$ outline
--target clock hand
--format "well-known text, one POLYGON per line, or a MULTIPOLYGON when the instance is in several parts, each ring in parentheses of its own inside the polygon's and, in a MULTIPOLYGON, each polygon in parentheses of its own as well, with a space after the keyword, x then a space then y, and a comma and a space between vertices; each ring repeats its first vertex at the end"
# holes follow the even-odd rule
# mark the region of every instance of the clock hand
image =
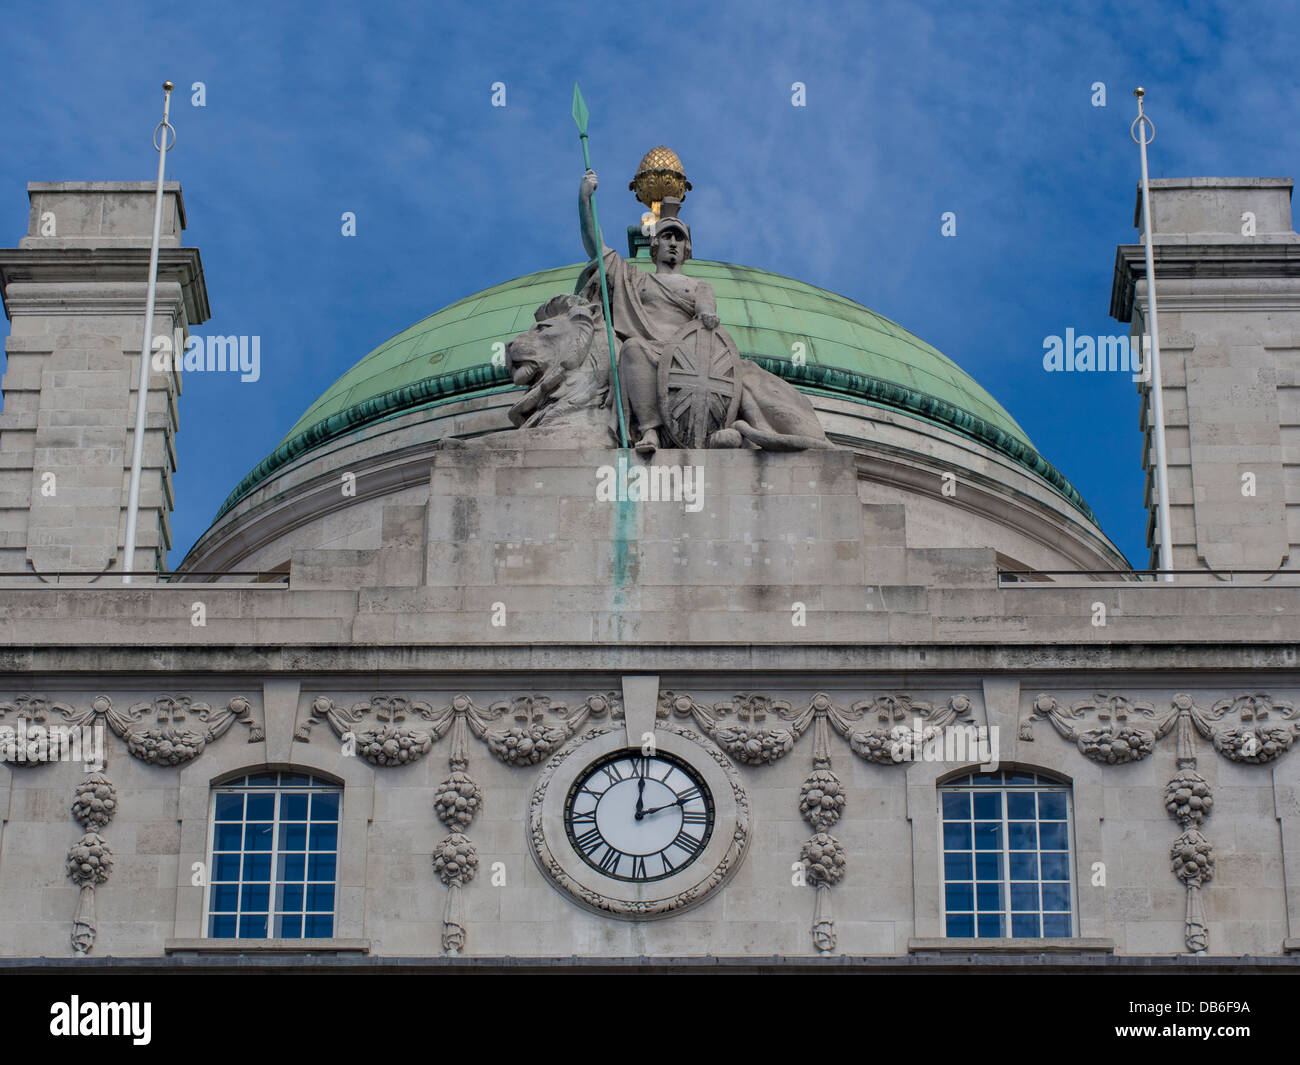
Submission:
POLYGON ((674 806, 682 806, 683 800, 679 799, 675 802, 644 810, 642 812, 638 817, 656 813, 664 809, 674 806))
POLYGON ((642 819, 644 815, 643 798, 643 793, 645 785, 645 780, 643 776, 638 782, 638 796, 636 804, 635 817, 638 821, 642 819))

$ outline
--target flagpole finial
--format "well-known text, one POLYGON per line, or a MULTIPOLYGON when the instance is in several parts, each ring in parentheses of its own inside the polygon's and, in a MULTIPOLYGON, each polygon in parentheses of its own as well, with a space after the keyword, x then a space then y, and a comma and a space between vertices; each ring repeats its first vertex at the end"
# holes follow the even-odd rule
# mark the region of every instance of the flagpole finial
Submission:
POLYGON ((163 83, 163 87, 166 92, 171 92, 174 88, 174 84, 169 80, 163 83))
POLYGON ((1140 100, 1145 96, 1145 89, 1141 86, 1137 86, 1133 91, 1133 95, 1140 100))

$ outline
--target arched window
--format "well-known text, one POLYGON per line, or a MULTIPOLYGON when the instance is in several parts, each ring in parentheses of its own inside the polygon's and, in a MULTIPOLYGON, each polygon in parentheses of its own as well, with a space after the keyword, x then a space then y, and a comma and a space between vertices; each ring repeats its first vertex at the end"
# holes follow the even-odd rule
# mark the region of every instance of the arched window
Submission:
POLYGON ((270 771, 242 776, 213 787, 210 878, 205 925, 208 938, 266 939, 271 938, 325 938, 334 936, 338 858, 338 840, 342 787, 322 779, 297 773, 270 771))
POLYGON ((939 802, 942 830, 945 936, 1014 938, 1069 937, 1074 934, 1074 899, 1070 785, 1039 773, 1010 769, 992 773, 970 773, 940 785, 939 802))

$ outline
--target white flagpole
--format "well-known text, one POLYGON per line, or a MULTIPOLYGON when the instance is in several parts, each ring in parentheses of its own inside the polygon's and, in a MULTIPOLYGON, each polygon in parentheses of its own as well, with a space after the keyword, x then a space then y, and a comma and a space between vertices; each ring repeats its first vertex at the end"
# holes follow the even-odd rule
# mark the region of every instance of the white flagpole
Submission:
POLYGON ((155 130, 154 145, 159 155, 155 205, 142 346, 137 391, 137 404, 128 495, 123 566, 123 584, 131 583, 131 573, 135 568, 135 555, 149 376, 150 376, 156 287, 164 187, 165 155, 175 143, 175 131, 169 122, 170 93, 175 86, 167 80, 164 84, 164 109, 162 121, 155 130), (168 131, 172 133, 168 144, 168 131))
MULTIPOLYGON (((1165 423, 1160 358, 1156 290, 1153 257, 1153 226, 1150 204, 1147 147, 1154 139, 1154 126, 1143 110, 1144 88, 1138 87, 1133 91, 1138 103, 1138 115, 1131 127, 1131 137, 1140 146, 1142 199, 1145 243, 1145 260, 1149 318, 1152 422, 1155 452, 1157 497, 1157 521, 1159 537, 1159 570, 1172 570, 1172 556, 1165 423)), ((1165 572, 1162 579, 1173 582, 1173 572, 1165 572)))

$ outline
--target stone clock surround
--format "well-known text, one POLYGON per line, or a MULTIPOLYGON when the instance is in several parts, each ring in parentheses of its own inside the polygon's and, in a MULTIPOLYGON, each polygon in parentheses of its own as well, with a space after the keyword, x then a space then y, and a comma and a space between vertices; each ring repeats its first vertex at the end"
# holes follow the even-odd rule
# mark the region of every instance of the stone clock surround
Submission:
POLYGON ((540 871, 579 904, 596 912, 631 920, 647 920, 675 916, 705 901, 740 868, 751 839, 750 802, 735 767, 704 737, 687 729, 658 729, 653 733, 656 752, 675 755, 690 765, 707 784, 714 803, 714 830, 702 853, 686 867, 664 879, 642 884, 622 882, 602 875, 581 859, 569 840, 564 821, 564 800, 572 784, 588 767, 603 756, 628 749, 629 732, 620 727, 591 730, 570 743, 547 763, 537 781, 529 807, 528 832, 532 853, 540 871))

